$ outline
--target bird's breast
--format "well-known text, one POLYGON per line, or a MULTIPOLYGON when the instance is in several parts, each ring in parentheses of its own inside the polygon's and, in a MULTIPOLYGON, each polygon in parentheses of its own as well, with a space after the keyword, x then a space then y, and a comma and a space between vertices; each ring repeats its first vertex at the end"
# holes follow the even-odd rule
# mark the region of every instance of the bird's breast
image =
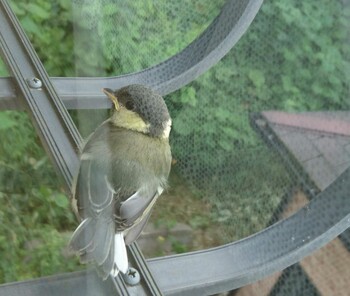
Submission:
POLYGON ((163 184, 168 177, 170 171, 171 159, 171 153, 169 143, 167 139, 152 138, 141 133, 131 131, 117 130, 110 138, 111 161, 113 180, 115 183, 122 187, 126 186, 137 187, 147 184, 157 187, 163 184))

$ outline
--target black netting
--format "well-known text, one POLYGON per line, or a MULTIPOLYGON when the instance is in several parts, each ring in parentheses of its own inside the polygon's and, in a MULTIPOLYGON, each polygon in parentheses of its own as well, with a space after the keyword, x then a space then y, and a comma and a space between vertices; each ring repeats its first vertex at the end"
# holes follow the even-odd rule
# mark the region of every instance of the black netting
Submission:
MULTIPOLYGON (((173 161, 170 188, 158 202, 146 231, 139 241, 146 255, 152 256, 196 250, 219 245, 249 236, 296 212, 325 188, 350 165, 349 145, 350 137, 340 126, 349 127, 349 80, 348 27, 345 23, 348 16, 348 3, 342 3, 287 1, 265 2, 246 34, 228 55, 215 66, 197 79, 165 98, 173 120, 171 139, 173 161)), ((76 14, 80 20, 77 50, 88 36, 102 61, 97 64, 103 75, 116 75, 134 72, 154 65, 169 58, 180 51, 202 33, 219 12, 223 3, 187 1, 165 5, 153 1, 151 5, 126 3, 108 10, 108 17, 102 4, 92 1, 76 14), (95 33, 86 35, 87 29, 95 33)), ((266 295, 317 295, 325 289, 315 278, 323 276, 315 269, 324 269, 323 259, 336 256, 324 251, 316 265, 298 264, 276 276, 272 284, 265 286, 266 295)), ((95 69, 89 74, 89 54, 84 54, 78 58, 78 74, 83 75, 95 75, 95 69)), ((176 61, 168 68, 160 70, 166 78, 183 67, 180 61, 176 61)), ((204 43, 202 51, 208 50, 213 37, 204 43)), ((338 250, 340 258, 349 254, 338 250)), ((343 251, 346 238, 339 243, 343 251)), ((249 295, 260 295, 258 290, 249 295)), ((343 264, 336 258, 338 267, 343 264)), ((247 293, 243 288, 239 293, 247 293)))
MULTIPOLYGON (((152 257, 215 247, 250 236, 290 216, 302 207, 308 212, 308 203, 335 181, 350 165, 350 82, 350 57, 349 30, 350 4, 348 0, 334 2, 326 1, 275 0, 265 2, 249 29, 229 53, 217 64, 193 81, 164 97, 173 122, 170 140, 173 157, 169 188, 158 201, 150 220, 138 243, 147 257, 152 257)), ((161 79, 167 80, 186 70, 192 78, 204 68, 196 68, 201 59, 221 45, 217 41, 229 31, 230 17, 239 19, 247 1, 237 1, 236 11, 225 11, 225 1, 163 1, 73 0, 71 6, 64 1, 57 1, 49 13, 64 14, 64 21, 45 20, 55 33, 45 33, 38 37, 34 24, 44 18, 44 11, 37 20, 28 20, 24 4, 13 4, 20 19, 27 30, 51 75, 85 76, 96 77, 126 75, 122 83, 134 78, 132 72, 143 71, 150 74, 137 79, 158 88, 161 79), (220 26, 212 26, 201 44, 190 45, 214 22, 220 22, 220 26), (46 39, 40 44, 45 35, 58 38, 56 51, 52 51, 46 39), (70 48, 69 60, 61 46, 70 48), (153 72, 146 69, 159 64, 153 72), (61 26, 65 28, 64 32, 54 30, 61 26), (185 49, 184 59, 179 53, 185 49), (224 19, 214 19, 224 14, 224 19)), ((230 293, 238 295, 346 295, 348 289, 349 267, 349 230, 345 232, 326 246, 292 266, 265 279, 230 293)), ((82 134, 88 136, 110 113, 105 110, 78 110, 70 111, 82 134)), ((176 89, 187 81, 185 76, 158 89, 163 92, 176 89)), ((293 244, 299 237, 297 227, 294 234, 285 234, 293 244)), ((29 156, 28 165, 35 166, 41 160, 33 162, 29 156)), ((338 194, 338 189, 328 194, 330 199, 338 194)), ((315 227, 323 221, 316 221, 310 227, 315 227)), ((7 171, 1 162, 1 173, 7 171)), ((4 113, 1 118, 7 119, 8 115, 4 113)), ((236 30, 242 30, 240 22, 236 30)))
MULTIPOLYGON (((120 75, 142 70, 159 63, 179 52, 200 35, 218 14, 225 1, 223 0, 213 2, 209 1, 171 1, 167 3, 160 1, 125 1, 105 0, 101 1, 89 0, 74 1, 73 4, 74 16, 78 23, 75 27, 77 53, 81 52, 76 61, 78 76, 96 76, 96 71, 113 75, 120 75), (86 48, 90 49, 86 53, 86 48)), ((181 65, 174 64, 174 68, 181 65)))

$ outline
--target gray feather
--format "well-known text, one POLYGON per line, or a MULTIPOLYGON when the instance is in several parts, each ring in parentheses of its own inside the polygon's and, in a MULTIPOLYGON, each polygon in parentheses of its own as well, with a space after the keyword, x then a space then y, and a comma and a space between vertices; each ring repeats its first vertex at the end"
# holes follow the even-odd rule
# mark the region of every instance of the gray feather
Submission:
POLYGON ((111 245, 108 256, 107 257, 105 261, 97 268, 99 272, 99 273, 104 280, 106 279, 112 270, 114 266, 114 245, 115 243, 113 238, 111 244, 111 245))
POLYGON ((151 211, 149 211, 149 213, 138 223, 128 230, 125 236, 124 241, 125 239, 125 244, 128 245, 137 240, 137 239, 140 235, 143 229, 147 223, 151 214, 151 211))
POLYGON ((114 237, 114 222, 106 223, 102 219, 98 219, 95 227, 95 231, 93 239, 93 243, 85 250, 84 261, 87 262, 93 262, 98 265, 102 265, 108 257, 114 237))
POLYGON ((76 195, 85 197, 83 199, 79 199, 78 209, 85 214, 83 216, 96 216, 100 214, 103 210, 109 208, 113 201, 113 197, 114 193, 110 187, 109 182, 107 177, 108 173, 108 168, 102 169, 98 162, 93 159, 82 160, 81 163, 77 184, 76 195), (85 211, 89 211, 89 214, 85 212, 85 211))
POLYGON ((72 236, 70 241, 69 244, 72 250, 82 253, 93 244, 93 239, 95 231, 95 226, 97 221, 94 219, 88 218, 83 221, 75 231, 72 236))
POLYGON ((141 218, 146 209, 147 209, 154 199, 156 199, 156 192, 148 192, 148 190, 141 190, 137 192, 124 202, 122 204, 120 208, 120 213, 121 219, 125 220, 125 224, 131 225, 137 221, 137 219, 141 218))
MULTIPOLYGON (((109 120, 102 124, 89 139, 83 150, 79 174, 74 192, 80 217, 84 220, 73 235, 70 244, 71 248, 79 253, 82 262, 94 262, 101 276, 105 279, 112 270, 120 257, 119 269, 125 271, 127 260, 125 248, 120 245, 116 246, 114 235, 124 233, 127 245, 132 243, 139 235, 146 224, 155 201, 159 194, 159 188, 164 186, 170 170, 171 154, 167 140, 155 140, 141 133, 126 131, 125 129, 114 126, 109 120), (136 147, 135 143, 144 143, 136 147)), ((123 242, 120 238, 117 243, 123 242)))
MULTIPOLYGON (((102 169, 96 160, 91 157, 85 157, 81 162, 79 176, 77 180, 76 191, 76 195, 85 198, 79 198, 79 202, 78 207, 82 216, 88 217, 82 222, 73 235, 69 246, 80 254, 80 259, 82 263, 94 262, 98 266, 103 266, 102 270, 109 268, 113 269, 114 251, 114 242, 115 226, 113 218, 114 206, 113 208, 114 195, 114 191, 108 183, 107 175, 108 171, 102 169)), ((105 278, 107 272, 102 272, 105 278)))

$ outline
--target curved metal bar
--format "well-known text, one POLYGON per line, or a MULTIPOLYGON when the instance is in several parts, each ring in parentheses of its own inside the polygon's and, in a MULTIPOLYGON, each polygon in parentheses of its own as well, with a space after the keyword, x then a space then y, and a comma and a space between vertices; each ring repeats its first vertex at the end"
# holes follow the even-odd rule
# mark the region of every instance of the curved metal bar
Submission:
POLYGON ((281 221, 258 233, 242 240, 216 248, 173 256, 150 259, 148 264, 161 290, 168 295, 207 295, 238 288, 258 280, 292 265, 321 247, 336 237, 350 226, 350 169, 348 169, 331 185, 317 196, 306 206, 289 218, 281 221))
MULTIPOLYGON (((240 287, 271 274, 276 271, 281 270, 305 257, 334 238, 350 226, 350 168, 330 186, 317 197, 311 201, 309 205, 287 219, 279 222, 268 228, 254 235, 243 240, 212 249, 180 255, 160 258, 149 260, 149 266, 160 287, 165 294, 190 295, 211 294, 240 287)), ((181 52, 164 62, 160 64, 137 73, 111 78, 54 78, 54 83, 60 94, 66 101, 66 106, 70 108, 105 108, 109 105, 100 90, 103 87, 117 88, 130 83, 140 83, 147 84, 155 88, 163 95, 171 92, 190 82, 208 69, 223 57, 247 29, 261 5, 263 0, 229 0, 220 14, 202 35, 181 52)), ((5 82, 6 89, 5 96, 8 99, 15 96, 10 84, 5 82)))
MULTIPOLYGON (((193 80, 206 71, 220 60, 236 43, 248 28, 263 3, 263 0, 228 0, 222 9, 220 13, 203 33, 183 50, 162 63, 138 72, 115 77, 93 78, 55 78, 53 82, 61 97, 63 98, 68 109, 101 109, 110 107, 110 101, 101 93, 101 88, 106 87, 114 89, 133 83, 138 83, 148 85, 155 89, 163 95, 170 93, 180 88, 193 80)), ((0 103, 2 96, 0 90, 0 103)))

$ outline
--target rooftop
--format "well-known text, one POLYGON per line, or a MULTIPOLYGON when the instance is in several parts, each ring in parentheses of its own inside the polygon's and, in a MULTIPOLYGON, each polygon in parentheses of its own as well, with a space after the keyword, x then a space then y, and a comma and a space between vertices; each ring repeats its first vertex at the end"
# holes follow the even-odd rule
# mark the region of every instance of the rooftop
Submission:
POLYGON ((316 112, 292 113, 274 111, 266 111, 261 113, 272 129, 287 148, 291 152, 321 191, 326 188, 350 166, 350 111, 316 112))

